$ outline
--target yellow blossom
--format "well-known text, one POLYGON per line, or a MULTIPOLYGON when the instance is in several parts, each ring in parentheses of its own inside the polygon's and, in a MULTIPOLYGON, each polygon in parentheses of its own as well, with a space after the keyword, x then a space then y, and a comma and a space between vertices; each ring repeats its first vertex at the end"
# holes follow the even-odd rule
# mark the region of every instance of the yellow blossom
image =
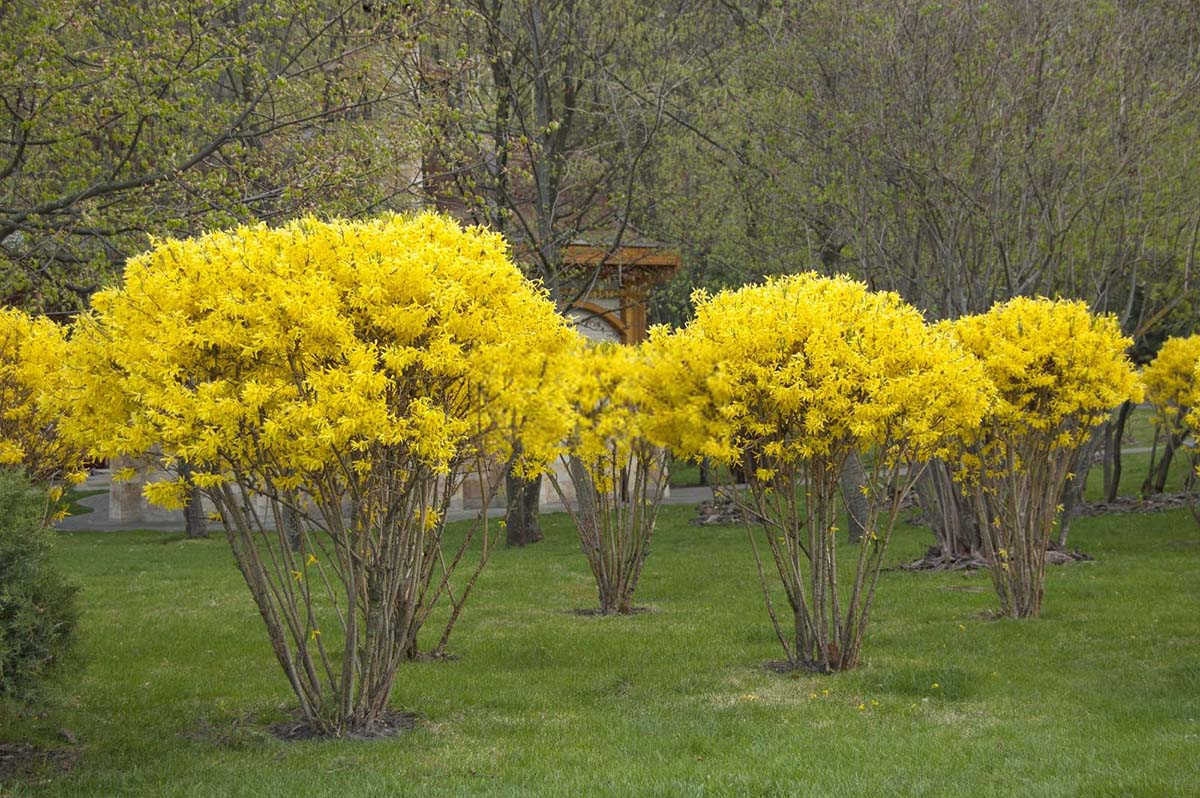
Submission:
POLYGON ((1023 438, 1046 436, 1056 448, 1074 448, 1084 441, 1111 410, 1125 400, 1141 401, 1143 387, 1124 352, 1132 342, 1122 335, 1115 317, 1092 315, 1084 302, 1020 297, 994 306, 989 312, 941 324, 955 336, 962 346, 981 360, 988 379, 996 389, 996 400, 985 417, 977 453, 982 455, 981 468, 996 468, 1008 461, 1009 452, 1021 452, 1023 438))
POLYGON ((51 401, 67 393, 61 366, 68 345, 62 327, 45 318, 34 318, 17 309, 0 308, 0 465, 21 465, 33 481, 42 483, 61 480, 74 481, 82 470, 84 447, 63 437, 61 433, 58 414, 51 401))
POLYGON ((741 462, 751 448, 756 454, 756 476, 770 478, 773 464, 837 455, 835 450, 883 448, 885 454, 921 459, 944 451, 956 436, 976 428, 990 401, 987 384, 977 363, 944 332, 928 329, 919 313, 894 294, 870 291, 860 282, 801 274, 710 296, 698 291, 695 319, 680 333, 654 328, 646 351, 656 365, 657 388, 673 411, 654 421, 656 438, 669 441, 676 452, 692 459, 707 457, 722 463, 741 462))
POLYGON ((1163 343, 1155 357, 1145 369, 1142 376, 1146 391, 1146 399, 1154 405, 1158 421, 1177 434, 1187 429, 1196 429, 1200 418, 1195 412, 1200 406, 1200 383, 1197 379, 1197 370, 1200 366, 1200 335, 1193 335, 1185 338, 1171 336, 1163 343))
MULTIPOLYGON (((412 465, 444 475, 484 454, 506 461, 523 429, 560 424, 554 373, 573 334, 542 292, 530 285, 508 259, 502 238, 481 229, 464 230, 447 218, 426 214, 414 217, 388 216, 361 222, 300 220, 278 228, 251 226, 186 240, 165 240, 127 264, 123 285, 95 294, 92 313, 78 320, 67 357, 73 397, 60 405, 63 427, 76 440, 90 440, 98 454, 148 456, 189 463, 196 486, 214 489, 235 470, 256 469, 269 459, 274 482, 293 491, 353 451, 353 470, 364 480, 402 451, 412 465)), ((530 438, 518 467, 533 474, 554 455, 547 438, 530 438)))

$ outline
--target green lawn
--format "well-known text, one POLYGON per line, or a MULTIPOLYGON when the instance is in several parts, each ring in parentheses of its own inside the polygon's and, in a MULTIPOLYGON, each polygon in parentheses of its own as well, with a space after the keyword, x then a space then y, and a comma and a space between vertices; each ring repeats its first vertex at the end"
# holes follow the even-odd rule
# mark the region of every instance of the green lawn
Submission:
POLYGON ((82 504, 80 501, 86 498, 108 492, 104 489, 81 489, 74 487, 69 487, 64 494, 63 499, 67 506, 67 514, 70 516, 75 516, 87 514, 94 512, 92 508, 82 504))
MULTIPOLYGON (((827 677, 774 675, 760 664, 779 655, 757 588, 745 535, 740 529, 689 526, 690 507, 668 507, 639 594, 654 611, 626 618, 581 617, 564 611, 594 602, 589 576, 563 515, 546 517, 547 541, 525 550, 498 550, 451 643, 458 661, 407 665, 396 682, 394 705, 420 714, 417 729, 393 740, 281 743, 262 729, 290 706, 290 692, 267 647, 259 619, 222 540, 183 542, 155 532, 62 534, 56 560, 83 588, 82 669, 62 681, 45 716, 3 720, 0 739, 55 743, 61 728, 77 736, 82 758, 71 772, 0 787, 0 794, 128 796, 625 795, 888 795, 1175 796, 1200 794, 1200 534, 1188 512, 1079 519, 1071 540, 1097 561, 1051 570, 1044 618, 1023 622, 986 620, 994 601, 986 574, 886 572, 859 671, 827 677)), ((893 546, 893 561, 915 558, 928 543, 927 533, 905 528, 893 546)))
MULTIPOLYGON (((1150 455, 1148 449, 1153 444, 1154 432, 1153 410, 1147 407, 1139 407, 1132 411, 1127 422, 1123 439, 1122 471, 1118 494, 1122 496, 1140 496, 1142 483, 1147 477, 1150 455)), ((1173 457, 1164 490, 1168 493, 1183 491, 1183 480, 1189 466, 1188 450, 1180 448, 1173 457)), ((1096 464, 1089 473, 1086 496, 1089 501, 1101 500, 1103 492, 1103 474, 1101 464, 1096 464)), ((1158 456, 1162 456, 1162 445, 1160 441, 1158 456)))
MULTIPOLYGON (((701 485, 701 476, 699 464, 680 459, 672 458, 668 466, 669 471, 668 480, 671 487, 693 487, 701 485)), ((717 466, 710 474, 710 480, 729 481, 729 469, 724 466, 717 466)))
MULTIPOLYGON (((1149 453, 1144 452, 1126 453, 1122 456, 1122 471, 1118 495, 1128 497, 1140 496, 1142 483, 1147 477, 1149 462, 1149 453)), ((1166 493, 1175 493, 1183 490, 1183 483, 1188 467, 1187 452, 1179 451, 1172 459, 1164 489, 1166 493)), ((1087 489, 1084 495, 1088 501, 1101 501, 1103 497, 1103 476, 1102 467, 1098 464, 1089 471, 1087 489)))

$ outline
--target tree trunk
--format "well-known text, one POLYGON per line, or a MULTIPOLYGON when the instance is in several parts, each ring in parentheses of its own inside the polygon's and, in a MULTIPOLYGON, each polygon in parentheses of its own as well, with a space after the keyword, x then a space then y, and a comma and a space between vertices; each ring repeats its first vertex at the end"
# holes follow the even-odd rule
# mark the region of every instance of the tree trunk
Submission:
POLYGON ((301 527, 302 521, 301 515, 294 505, 299 498, 291 495, 290 502, 283 507, 282 516, 288 543, 290 550, 294 552, 300 551, 301 547, 302 531, 301 527))
POLYGON ((1156 473, 1153 485, 1155 495, 1164 492, 1167 479, 1169 475, 1169 470, 1174 456, 1184 439, 1185 434, 1169 432, 1166 439, 1164 452, 1156 473))
POLYGON ((506 513, 506 543, 510 546, 523 546, 543 540, 539 522, 539 497, 541 485, 541 476, 529 481, 508 472, 505 477, 507 498, 506 513))
POLYGON ((1120 481, 1122 472, 1122 454, 1121 449, 1126 423, 1133 406, 1132 401, 1126 400, 1118 410, 1115 421, 1109 422, 1111 426, 1105 440, 1105 473, 1106 477, 1105 488, 1105 500, 1109 502, 1115 501, 1119 492, 1120 481))
POLYGON ((937 460, 930 463, 917 483, 917 498, 926 522, 930 527, 936 539, 936 546, 931 549, 924 562, 928 566, 940 568, 950 568, 962 562, 982 559, 982 543, 976 514, 969 500, 961 491, 953 479, 949 468, 943 461, 937 460))
POLYGON ((188 492, 188 500, 184 509, 186 538, 207 538, 208 535, 201 491, 193 485, 188 492))
POLYGON ((866 494, 867 477, 860 457, 856 451, 845 460, 840 477, 840 485, 842 496, 848 519, 848 538, 851 543, 859 543, 865 533, 865 522, 869 518, 870 510, 869 500, 866 494))
POLYGON ((1163 447, 1161 457, 1156 456, 1160 437, 1159 432, 1161 425, 1156 425, 1155 439, 1151 451, 1147 476, 1143 483, 1141 492, 1143 497, 1160 494, 1164 491, 1171 463, 1176 450, 1182 443, 1185 435, 1174 432, 1170 427, 1164 427, 1161 438, 1163 447))
POLYGON ((180 462, 178 468, 179 476, 186 483, 188 498, 183 510, 185 523, 185 534, 188 539, 204 538, 208 537, 205 514, 203 504, 203 494, 191 481, 192 468, 185 462, 180 462))

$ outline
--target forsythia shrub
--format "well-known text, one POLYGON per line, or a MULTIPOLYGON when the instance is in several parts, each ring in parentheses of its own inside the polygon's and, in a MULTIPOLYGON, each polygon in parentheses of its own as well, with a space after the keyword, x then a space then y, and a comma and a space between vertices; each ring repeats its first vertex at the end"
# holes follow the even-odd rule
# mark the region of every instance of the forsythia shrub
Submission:
POLYGON ((979 358, 998 395, 981 428, 961 458, 964 479, 975 501, 984 549, 1004 614, 1013 617, 1036 616, 1043 597, 1045 554, 1074 452, 1115 407, 1130 397, 1140 402, 1142 387, 1125 352, 1131 341, 1123 336, 1114 317, 1092 315, 1083 301, 1015 298, 979 315, 944 323, 964 347, 979 358))
MULTIPOLYGON (((1188 429, 1196 430, 1200 430, 1200 401, 1190 404, 1190 409, 1185 417, 1185 423, 1188 429)), ((1200 359, 1197 359, 1191 377, 1193 385, 1200 386, 1200 359)))
MULTIPOLYGON (((93 297, 93 314, 78 321, 70 366, 78 387, 63 425, 105 455, 158 456, 164 468, 185 460, 193 480, 215 507, 267 628, 271 644, 311 726, 331 734, 371 730, 383 717, 397 665, 418 654, 418 633, 440 600, 450 603, 432 653, 439 655, 491 547, 485 514, 464 538, 447 541, 442 534, 449 500, 466 473, 484 474, 486 460, 511 461, 516 440, 529 428, 566 429, 559 413, 556 369, 573 336, 552 305, 508 260, 501 237, 433 214, 358 222, 301 220, 280 228, 246 227, 189 240, 166 240, 127 264, 123 285, 93 297), (479 552, 469 577, 451 580, 476 546, 479 552)), ((170 506, 181 503, 185 484, 176 480, 147 487, 148 499, 170 506)), ((531 473, 554 454, 529 437, 517 469, 531 473)))
POLYGON ((640 348, 610 344, 594 346, 581 340, 570 362, 571 368, 565 384, 568 403, 565 414, 572 424, 562 459, 574 489, 574 497, 566 496, 555 474, 549 476, 576 525, 582 548, 597 584, 601 614, 634 612, 633 597, 648 550, 667 477, 665 450, 647 434, 648 421, 663 410, 652 387, 659 378, 640 348))
POLYGON ((1155 405, 1159 421, 1172 430, 1184 428, 1188 411, 1199 404, 1200 394, 1195 376, 1197 368, 1200 364, 1200 335, 1193 335, 1185 338, 1171 336, 1162 345, 1156 356, 1145 369, 1142 375, 1147 400, 1155 405))
POLYGON ((65 355, 67 344, 62 327, 45 318, 33 318, 18 309, 0 308, 0 466, 20 466, 36 484, 48 484, 62 480, 83 481, 82 449, 58 435, 56 413, 44 403, 45 395, 61 390, 59 366, 65 355))
POLYGON ((928 329, 919 312, 891 293, 878 293, 853 280, 802 274, 711 296, 696 294, 696 318, 678 334, 655 329, 648 346, 665 406, 673 409, 650 418, 648 435, 669 442, 681 456, 742 465, 747 475, 754 511, 762 521, 762 539, 771 553, 794 617, 787 633, 776 617, 760 560, 759 572, 772 622, 791 666, 823 671, 853 668, 857 663, 881 565, 901 501, 917 479, 923 462, 978 425, 991 400, 980 366, 946 334, 928 329), (870 517, 863 519, 866 533, 856 547, 849 585, 841 581, 835 525, 839 475, 848 455, 860 452, 869 470, 870 517))
POLYGON ((1200 366, 1200 334, 1187 337, 1170 337, 1164 342, 1156 356, 1144 370, 1142 377, 1147 399, 1155 406, 1157 423, 1173 437, 1171 444, 1180 440, 1196 427, 1197 416, 1194 411, 1200 404, 1200 384, 1197 380, 1197 371, 1200 366))
MULTIPOLYGON (((1200 387, 1195 378, 1196 369, 1200 364, 1200 334, 1184 338, 1172 336, 1164 342, 1153 360, 1143 371, 1142 378, 1146 391, 1146 397, 1155 407, 1154 445, 1151 450, 1148 473, 1142 488, 1144 493, 1161 492, 1167 478, 1168 470, 1176 452, 1190 433, 1197 429, 1193 411, 1200 398, 1200 387), (1160 439, 1163 444, 1161 454, 1159 450, 1160 439)), ((1197 463, 1197 455, 1194 447, 1188 447, 1190 466, 1194 469, 1197 463)), ((1184 485, 1190 487, 1190 477, 1184 485)))

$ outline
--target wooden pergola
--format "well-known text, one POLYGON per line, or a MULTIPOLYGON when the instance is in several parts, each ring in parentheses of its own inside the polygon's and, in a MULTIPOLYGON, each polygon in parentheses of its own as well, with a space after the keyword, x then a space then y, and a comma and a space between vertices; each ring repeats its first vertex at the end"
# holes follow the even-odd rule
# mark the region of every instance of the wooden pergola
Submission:
POLYGON ((660 244, 652 242, 636 242, 613 249, 576 241, 563 250, 563 266, 590 277, 596 268, 600 268, 592 290, 584 297, 572 303, 566 312, 588 322, 593 320, 601 322, 611 328, 617 339, 626 344, 634 344, 646 338, 648 325, 647 318, 649 293, 652 288, 669 280, 680 267, 680 255, 660 244))

